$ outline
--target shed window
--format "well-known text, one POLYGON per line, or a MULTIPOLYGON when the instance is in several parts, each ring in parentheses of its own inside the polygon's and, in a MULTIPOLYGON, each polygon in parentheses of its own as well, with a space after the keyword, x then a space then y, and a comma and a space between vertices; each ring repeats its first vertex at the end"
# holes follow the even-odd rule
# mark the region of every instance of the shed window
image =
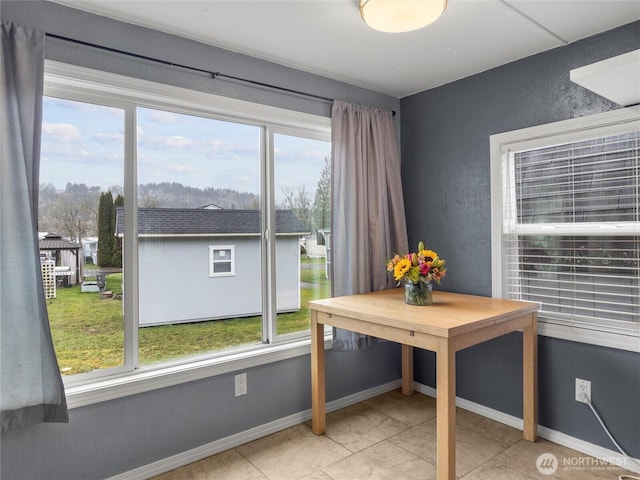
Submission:
POLYGON ((235 276, 235 271, 234 259, 235 255, 235 246, 209 246, 209 277, 230 276, 235 276))

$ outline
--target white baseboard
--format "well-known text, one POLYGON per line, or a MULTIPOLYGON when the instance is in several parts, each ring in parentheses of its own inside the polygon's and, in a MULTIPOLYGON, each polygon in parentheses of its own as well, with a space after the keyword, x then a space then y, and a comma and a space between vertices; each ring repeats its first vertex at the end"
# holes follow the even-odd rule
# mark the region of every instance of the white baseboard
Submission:
MULTIPOLYGON (((246 443, 311 420, 311 409, 297 413, 239 433, 163 459, 111 477, 107 480, 144 480, 152 477, 203 459, 216 454, 236 447, 246 443)), ((327 412, 335 411, 366 400, 401 387, 401 379, 366 390, 327 403, 326 408, 327 412)))
MULTIPOLYGON (((538 426, 538 433, 540 437, 562 446, 572 449, 584 454, 607 462, 640 474, 640 459, 632 458, 628 459, 618 452, 579 439, 543 426, 538 426)), ((503 424, 522 430, 523 426, 523 420, 519 418, 462 398, 456 396, 456 405, 461 408, 491 419, 503 424)), ((436 397, 436 389, 416 382, 414 384, 415 391, 434 398, 436 397)))

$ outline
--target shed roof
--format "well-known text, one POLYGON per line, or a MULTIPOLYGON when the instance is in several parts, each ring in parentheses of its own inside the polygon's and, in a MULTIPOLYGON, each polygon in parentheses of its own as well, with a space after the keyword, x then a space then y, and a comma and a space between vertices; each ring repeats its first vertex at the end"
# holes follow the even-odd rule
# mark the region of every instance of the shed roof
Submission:
MULTIPOLYGON (((140 235, 175 235, 230 234, 261 234, 261 216, 259 210, 232 210, 201 208, 138 208, 138 231, 140 235)), ((278 233, 301 234, 309 233, 298 217, 290 210, 276 210, 276 227, 278 233)), ((124 228, 124 209, 118 206, 116 214, 116 235, 122 235, 124 228)))
POLYGON ((78 250, 82 248, 82 245, 65 239, 59 235, 54 233, 49 233, 43 238, 39 239, 39 250, 78 250))

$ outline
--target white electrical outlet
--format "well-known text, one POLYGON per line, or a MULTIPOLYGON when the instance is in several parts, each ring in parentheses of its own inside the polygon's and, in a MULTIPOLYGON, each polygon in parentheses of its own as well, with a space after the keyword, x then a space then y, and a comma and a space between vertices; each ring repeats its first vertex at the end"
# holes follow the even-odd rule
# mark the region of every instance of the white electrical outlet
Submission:
POLYGON ((235 395, 236 397, 248 394, 247 393, 247 376, 246 372, 241 374, 235 375, 235 395))
POLYGON ((575 385, 575 400, 579 402, 586 403, 590 403, 591 399, 591 382, 587 380, 576 378, 575 385))

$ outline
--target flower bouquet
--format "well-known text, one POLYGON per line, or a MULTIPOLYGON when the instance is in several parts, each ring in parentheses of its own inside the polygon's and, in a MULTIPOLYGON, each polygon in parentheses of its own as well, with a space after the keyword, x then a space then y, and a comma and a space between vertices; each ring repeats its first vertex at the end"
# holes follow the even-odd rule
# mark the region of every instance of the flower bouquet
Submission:
POLYGON ((393 272, 394 279, 398 282, 398 287, 404 280, 405 288, 405 302, 412 305, 430 305, 432 302, 432 281, 439 283, 446 274, 445 260, 440 258, 435 251, 424 248, 424 242, 419 242, 417 252, 400 255, 397 254, 386 262, 387 272, 393 272))

